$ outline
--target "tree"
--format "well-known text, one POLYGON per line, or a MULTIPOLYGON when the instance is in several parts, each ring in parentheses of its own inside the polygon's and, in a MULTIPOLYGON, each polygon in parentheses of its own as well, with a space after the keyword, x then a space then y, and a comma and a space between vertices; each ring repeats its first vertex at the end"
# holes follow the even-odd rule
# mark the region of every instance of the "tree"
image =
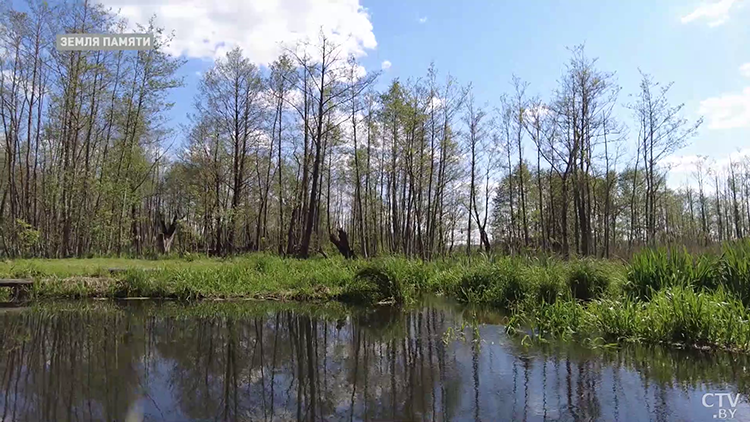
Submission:
POLYGON ((649 75, 641 72, 642 79, 640 86, 640 91, 635 102, 631 107, 639 124, 639 150, 642 155, 645 175, 646 189, 644 215, 646 219, 646 242, 654 245, 656 234, 656 204, 659 188, 664 179, 664 175, 660 174, 659 163, 665 157, 682 147, 689 138, 695 134, 702 123, 702 118, 692 123, 679 116, 685 105, 671 106, 668 101, 667 96, 672 83, 662 86, 649 75))

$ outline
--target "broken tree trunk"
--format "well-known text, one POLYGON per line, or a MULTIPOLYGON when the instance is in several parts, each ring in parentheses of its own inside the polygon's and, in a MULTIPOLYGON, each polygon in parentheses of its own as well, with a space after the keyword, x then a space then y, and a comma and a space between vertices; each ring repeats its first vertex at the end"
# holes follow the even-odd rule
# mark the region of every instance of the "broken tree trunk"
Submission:
POLYGON ((355 252, 351 249, 347 233, 343 229, 339 228, 338 231, 338 237, 332 233, 329 236, 330 240, 337 248, 342 255, 347 259, 351 259, 356 258, 355 252))
POLYGON ((161 231, 157 236, 157 240, 158 246, 160 253, 165 254, 169 254, 171 249, 175 234, 176 233, 177 223, 180 218, 176 213, 173 217, 171 222, 167 225, 162 215, 159 216, 159 222, 161 231))

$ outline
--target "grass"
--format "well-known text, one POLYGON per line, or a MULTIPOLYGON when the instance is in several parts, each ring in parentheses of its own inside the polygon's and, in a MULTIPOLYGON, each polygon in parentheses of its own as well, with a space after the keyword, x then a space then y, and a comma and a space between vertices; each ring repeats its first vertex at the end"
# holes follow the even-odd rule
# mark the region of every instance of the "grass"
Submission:
POLYGON ((537 338, 578 338, 591 342, 617 342, 663 343, 750 351, 750 241, 726 244, 720 254, 689 255, 684 249, 645 250, 626 264, 594 259, 563 261, 551 258, 513 257, 476 257, 424 262, 392 257, 369 260, 315 259, 301 260, 258 254, 222 259, 201 258, 154 260, 110 259, 26 260, 0 262, 0 277, 31 277, 37 280, 32 291, 36 298, 143 297, 186 300, 255 298, 306 301, 336 301, 363 305, 412 303, 424 293, 443 295, 474 306, 503 309, 506 313, 508 330, 537 338), (124 272, 110 274, 109 268, 124 268, 124 272))
POLYGON ((527 300, 517 306, 509 321, 509 331, 523 331, 537 338, 554 337, 568 339, 577 337, 587 341, 657 343, 750 352, 750 309, 750 243, 745 241, 725 245, 721 254, 708 254, 692 256, 683 249, 643 251, 620 271, 601 261, 572 262, 568 265, 567 282, 570 296, 559 301, 527 300))
POLYGON ((215 259, 147 261, 140 260, 106 259, 26 260, 0 263, 0 277, 30 277, 36 280, 34 294, 41 298, 126 297, 143 297, 180 299, 264 297, 282 299, 331 299, 345 287, 361 262, 348 262, 336 259, 328 260, 315 259, 307 261, 281 258, 262 254, 256 254, 224 260, 215 259), (123 273, 110 274, 109 268, 126 269, 123 273))

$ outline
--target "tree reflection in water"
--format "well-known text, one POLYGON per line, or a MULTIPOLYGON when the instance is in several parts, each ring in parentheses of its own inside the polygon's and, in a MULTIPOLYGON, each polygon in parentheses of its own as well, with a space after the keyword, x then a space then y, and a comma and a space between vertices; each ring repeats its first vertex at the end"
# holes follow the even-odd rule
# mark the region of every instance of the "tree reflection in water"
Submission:
MULTIPOLYGON (((190 306, 146 304, 134 305, 90 304, 51 305, 20 312, 1 313, 0 360, 2 421, 185 420, 237 421, 388 420, 662 420, 712 418, 712 412, 699 404, 702 393, 709 391, 748 392, 747 358, 729 354, 668 351, 664 349, 628 347, 617 350, 590 350, 568 345, 525 346, 505 335, 494 316, 471 321, 461 340, 442 341, 448 327, 461 327, 473 313, 433 300, 402 312, 385 307, 367 311, 337 307, 258 303, 199 304, 190 306)), ((737 415, 750 416, 748 404, 743 400, 737 415)))

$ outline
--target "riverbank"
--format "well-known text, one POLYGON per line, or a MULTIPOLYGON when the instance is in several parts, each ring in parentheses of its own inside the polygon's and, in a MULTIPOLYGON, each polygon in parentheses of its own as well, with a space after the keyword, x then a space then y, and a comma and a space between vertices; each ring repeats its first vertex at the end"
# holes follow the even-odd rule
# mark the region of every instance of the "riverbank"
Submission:
POLYGON ((602 344, 624 342, 659 343, 750 352, 750 344, 750 242, 727 244, 721 254, 689 255, 682 249, 640 252, 627 264, 591 259, 566 261, 550 258, 496 257, 424 262, 395 258, 382 258, 371 260, 316 259, 301 260, 258 254, 225 259, 177 258, 154 261, 121 259, 19 260, 0 263, 0 277, 31 278, 35 280, 32 297, 40 299, 109 298, 141 297, 186 300, 211 299, 267 299, 309 301, 335 301, 362 305, 411 303, 423 294, 439 294, 469 304, 504 310, 508 330, 533 339, 574 339, 602 344))

